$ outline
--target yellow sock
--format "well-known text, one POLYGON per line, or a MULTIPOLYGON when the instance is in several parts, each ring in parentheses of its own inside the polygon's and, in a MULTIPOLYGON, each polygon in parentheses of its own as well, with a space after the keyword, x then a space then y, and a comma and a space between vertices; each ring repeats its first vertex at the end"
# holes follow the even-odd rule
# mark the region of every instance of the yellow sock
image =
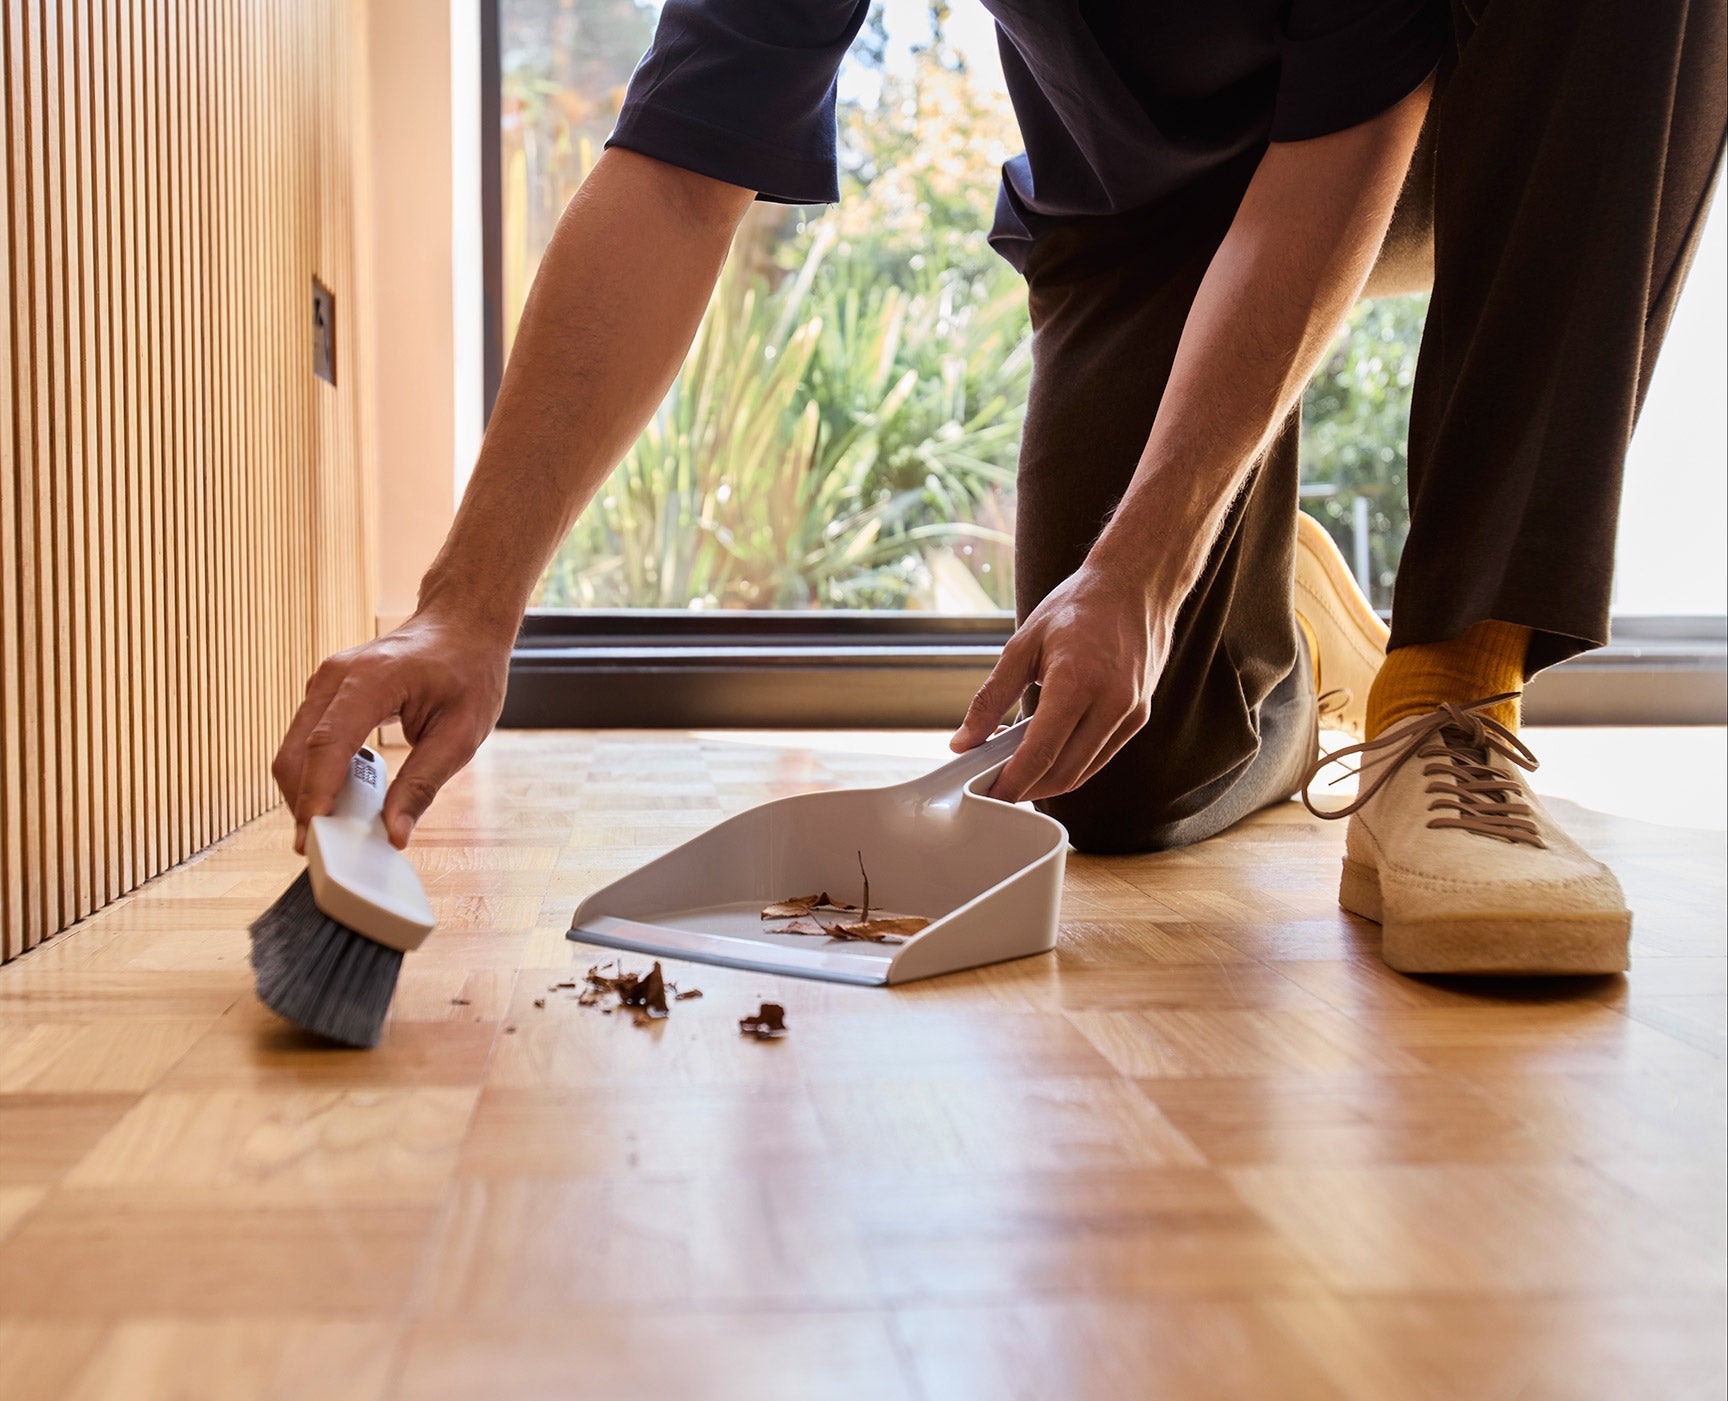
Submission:
MULTIPOLYGON (((1405 646, 1390 652, 1379 670, 1368 699, 1366 730, 1371 739, 1400 721, 1432 710, 1446 702, 1464 703, 1507 692, 1521 693, 1524 680, 1524 662, 1531 629, 1490 619, 1477 624, 1461 637, 1445 642, 1405 646)), ((1483 712, 1516 732, 1519 725, 1519 698, 1512 699, 1483 712)))

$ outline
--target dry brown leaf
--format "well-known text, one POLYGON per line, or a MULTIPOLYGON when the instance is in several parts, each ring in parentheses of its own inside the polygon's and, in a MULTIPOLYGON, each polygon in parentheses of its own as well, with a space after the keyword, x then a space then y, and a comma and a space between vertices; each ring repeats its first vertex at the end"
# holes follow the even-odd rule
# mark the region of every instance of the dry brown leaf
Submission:
POLYGON ((919 932, 930 924, 931 920, 914 916, 879 916, 865 921, 846 922, 841 920, 825 923, 812 917, 795 919, 771 932, 823 937, 844 941, 862 941, 886 943, 903 943, 907 936, 919 932))
POLYGON ((818 894, 794 897, 770 905, 762 911, 761 918, 765 920, 798 918, 817 910, 829 910, 837 912, 853 911, 859 907, 847 903, 834 901, 827 892, 823 891, 818 894))
POLYGON ((827 936, 831 927, 814 918, 807 917, 793 920, 783 927, 769 932, 806 935, 827 936))
POLYGON ((836 938, 892 943, 904 942, 904 937, 917 933, 929 925, 931 921, 923 917, 909 916, 903 917, 880 916, 855 923, 838 923, 832 932, 836 938))
POLYGON ((602 972, 603 968, 620 969, 615 960, 607 964, 591 967, 586 976, 587 985, 576 999, 581 1006, 596 1006, 607 994, 618 998, 616 1007, 602 1007, 603 1013, 609 1015, 620 1007, 629 1011, 639 1026, 669 1016, 666 985, 661 966, 657 961, 646 973, 617 971, 612 973, 602 972))
POLYGON ((761 1040, 775 1039, 786 1034, 788 1029, 784 1017, 784 1007, 778 1003, 762 1002, 756 1014, 742 1018, 739 1023, 740 1033, 761 1040))

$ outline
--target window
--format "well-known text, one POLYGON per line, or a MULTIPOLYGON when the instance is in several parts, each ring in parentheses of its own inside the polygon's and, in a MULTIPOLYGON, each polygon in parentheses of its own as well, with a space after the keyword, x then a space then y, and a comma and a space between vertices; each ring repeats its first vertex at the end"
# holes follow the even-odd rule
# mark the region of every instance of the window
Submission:
MULTIPOLYGON (((990 28, 981 11, 933 30, 923 3, 876 10, 841 73, 842 203, 831 207, 754 206, 686 364, 655 420, 575 529, 544 578, 536 602, 549 608, 884 609, 987 614, 1011 607, 1012 482, 1029 372, 1029 328, 1021 280, 985 244, 1000 163, 1019 147, 990 28)), ((656 6, 621 0, 502 0, 504 331, 508 343, 530 278, 560 210, 596 157, 654 23, 656 6)))
MULTIPOLYGON (((1013 477, 1031 364, 1023 282, 985 244, 1001 161, 1020 146, 984 8, 890 0, 874 7, 840 74, 841 203, 831 207, 753 206, 685 367, 655 419, 564 544, 535 595, 540 613, 636 611, 635 639, 663 627, 689 639, 695 618, 673 628, 664 611, 728 613, 727 637, 736 639, 750 614, 799 613, 804 637, 851 620, 974 619, 979 640, 1003 633, 1012 604, 1013 477)), ((597 157, 658 16, 659 0, 489 0, 496 6, 500 158, 495 218, 500 337, 507 352, 527 289, 560 212, 597 157)), ((1723 610, 1723 222, 1719 199, 1638 434, 1629 472, 1618 603, 1634 612, 1709 616, 1700 636, 1715 637, 1723 610)), ((1304 397, 1302 505, 1328 528, 1376 606, 1387 610, 1407 527, 1405 438, 1426 297, 1403 297, 1359 305, 1304 397)), ((566 643, 587 624, 568 621, 543 628, 566 643)))

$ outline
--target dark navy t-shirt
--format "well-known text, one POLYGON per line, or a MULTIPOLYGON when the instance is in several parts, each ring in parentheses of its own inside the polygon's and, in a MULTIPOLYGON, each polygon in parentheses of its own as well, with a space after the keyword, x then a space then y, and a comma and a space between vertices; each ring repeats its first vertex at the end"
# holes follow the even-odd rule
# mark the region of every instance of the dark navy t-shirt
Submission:
MULTIPOLYGON (((1077 218, 1145 210, 1273 142, 1309 139, 1357 125, 1395 105, 1433 71, 1448 36, 1444 0, 981 0, 996 21, 1003 69, 1027 151, 1006 163, 991 241, 1016 267, 1043 230, 1077 218)), ((788 203, 826 203, 838 199, 835 111, 837 69, 868 11, 868 0, 666 0, 653 43, 631 79, 618 122, 608 142, 788 203)))

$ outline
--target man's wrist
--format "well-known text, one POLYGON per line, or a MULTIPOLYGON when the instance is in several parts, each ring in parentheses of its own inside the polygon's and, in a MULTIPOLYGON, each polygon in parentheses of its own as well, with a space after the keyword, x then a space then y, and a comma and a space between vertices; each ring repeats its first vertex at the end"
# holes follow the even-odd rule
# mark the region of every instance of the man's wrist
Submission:
POLYGON ((1089 550, 1086 563, 1119 586, 1139 593, 1154 607, 1173 614, 1192 589, 1204 564, 1206 550, 1198 547, 1199 528, 1174 516, 1167 516, 1154 525, 1136 512, 1126 516, 1119 511, 1089 550))
POLYGON ((492 636, 507 648, 518 634, 527 601, 514 593, 501 595, 497 590, 477 587, 461 574, 436 568, 422 580, 416 608, 417 616, 448 620, 477 633, 492 636))

